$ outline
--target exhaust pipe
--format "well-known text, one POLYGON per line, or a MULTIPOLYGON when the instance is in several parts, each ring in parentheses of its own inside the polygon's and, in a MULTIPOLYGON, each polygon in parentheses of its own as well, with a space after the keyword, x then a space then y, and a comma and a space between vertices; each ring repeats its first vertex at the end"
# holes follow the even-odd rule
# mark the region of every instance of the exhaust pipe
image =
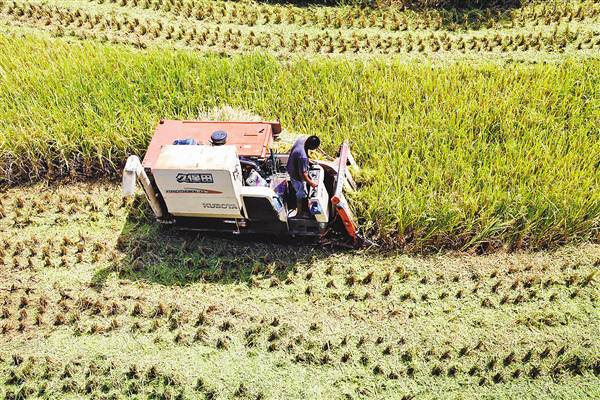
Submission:
POLYGON ((122 185, 123 195, 125 197, 134 196, 136 185, 136 181, 139 181, 154 214, 156 218, 162 218, 164 214, 163 213, 162 208, 157 198, 157 194, 152 186, 148 177, 144 170, 139 158, 134 155, 128 156, 128 158, 123 171, 122 185))

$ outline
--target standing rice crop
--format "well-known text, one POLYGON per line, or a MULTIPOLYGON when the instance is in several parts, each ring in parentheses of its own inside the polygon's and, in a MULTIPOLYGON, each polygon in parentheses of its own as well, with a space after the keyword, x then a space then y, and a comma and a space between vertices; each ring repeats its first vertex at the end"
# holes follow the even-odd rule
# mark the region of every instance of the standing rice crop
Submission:
POLYGON ((408 63, 382 60, 360 61, 323 59, 279 61, 266 55, 224 57, 160 50, 142 52, 107 44, 71 44, 67 41, 0 36, 0 184, 67 175, 117 175, 127 155, 134 153, 142 155, 159 118, 194 119, 201 110, 227 104, 270 118, 279 118, 287 129, 300 133, 316 133, 322 137, 325 151, 332 154, 341 140, 348 139, 363 170, 359 177, 363 189, 351 196, 363 226, 384 243, 416 249, 448 247, 485 249, 503 244, 518 247, 539 247, 581 239, 597 240, 600 222, 599 135, 600 61, 594 60, 537 65, 470 64, 459 62, 448 65, 408 63))

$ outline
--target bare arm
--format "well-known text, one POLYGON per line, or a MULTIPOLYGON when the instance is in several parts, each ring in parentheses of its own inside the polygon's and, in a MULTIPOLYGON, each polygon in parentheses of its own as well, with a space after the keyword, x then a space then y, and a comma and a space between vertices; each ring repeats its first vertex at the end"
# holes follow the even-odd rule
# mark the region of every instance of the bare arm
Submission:
POLYGON ((305 181, 309 185, 314 188, 315 188, 318 186, 317 183, 312 180, 309 176, 307 171, 304 171, 303 173, 303 177, 305 181))

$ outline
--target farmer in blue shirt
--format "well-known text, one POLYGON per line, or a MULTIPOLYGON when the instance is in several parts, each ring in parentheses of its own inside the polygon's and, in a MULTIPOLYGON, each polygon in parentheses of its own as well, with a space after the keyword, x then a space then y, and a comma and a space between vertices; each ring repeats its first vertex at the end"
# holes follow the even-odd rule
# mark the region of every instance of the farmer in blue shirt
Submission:
POLYGON ((307 138, 302 137, 296 140, 290 152, 286 168, 290 177, 291 183, 294 189, 296 198, 296 216, 300 216, 305 213, 304 206, 308 195, 305 183, 316 189, 317 185, 308 175, 309 164, 308 151, 317 149, 320 144, 320 139, 314 135, 307 138))

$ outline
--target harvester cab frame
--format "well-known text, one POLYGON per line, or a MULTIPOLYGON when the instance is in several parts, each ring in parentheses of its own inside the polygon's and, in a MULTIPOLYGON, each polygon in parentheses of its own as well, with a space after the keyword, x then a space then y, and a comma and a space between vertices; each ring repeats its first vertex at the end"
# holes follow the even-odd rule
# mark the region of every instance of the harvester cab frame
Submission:
POLYGON ((226 121, 221 122, 160 120, 143 160, 132 154, 128 159, 123 171, 123 192, 125 196, 133 196, 138 181, 143 190, 157 221, 184 229, 208 232, 223 232, 235 234, 265 234, 312 238, 322 240, 332 231, 349 239, 356 246, 360 241, 358 226, 344 195, 344 190, 355 190, 356 186, 348 167, 356 165, 346 141, 340 147, 338 157, 333 161, 315 160, 308 169, 311 179, 318 183, 317 188, 309 188, 306 208, 309 215, 296 215, 291 211, 295 206, 295 198, 286 169, 288 154, 274 152, 273 145, 281 132, 280 122, 260 122, 226 121))

